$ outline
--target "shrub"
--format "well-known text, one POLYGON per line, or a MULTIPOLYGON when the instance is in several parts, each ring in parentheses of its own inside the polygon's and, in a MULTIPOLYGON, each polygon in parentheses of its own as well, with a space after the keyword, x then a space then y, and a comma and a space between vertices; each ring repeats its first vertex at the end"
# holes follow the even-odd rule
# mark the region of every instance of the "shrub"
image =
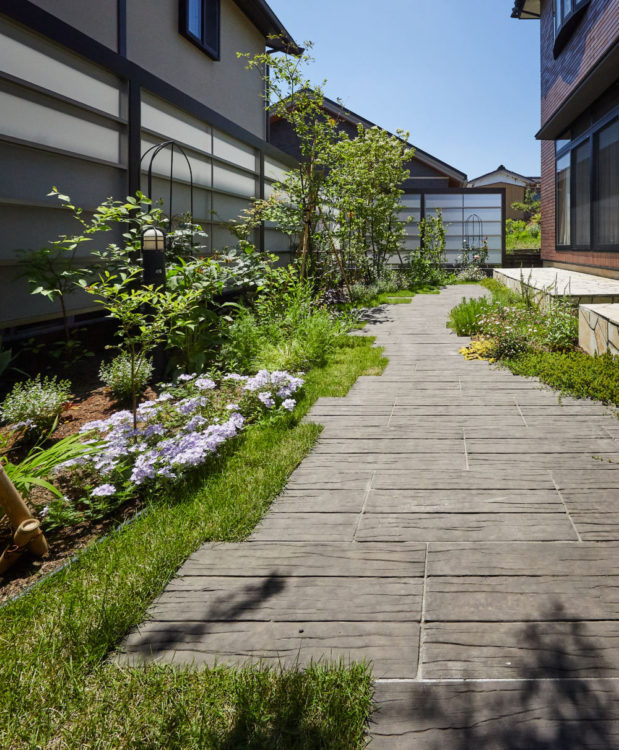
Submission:
POLYGON ((241 308, 237 316, 226 331, 220 354, 222 365, 240 372, 248 372, 252 369, 252 365, 259 352, 263 342, 263 332, 256 318, 248 308, 241 308))
POLYGON ((573 349, 578 340, 578 323, 577 312, 573 307, 566 303, 560 302, 553 302, 545 316, 545 329, 542 344, 551 351, 565 351, 573 349))
MULTIPOLYGON (((132 386, 131 357, 126 353, 121 353, 107 364, 102 363, 99 372, 99 377, 110 389, 114 397, 121 401, 129 400, 132 396, 132 386)), ((148 359, 142 359, 137 362, 134 374, 136 393, 142 393, 153 373, 152 361, 148 359)))
POLYGON ((67 379, 58 381, 56 377, 46 377, 42 378, 39 373, 35 378, 16 383, 11 391, 4 400, 1 411, 2 419, 7 423, 22 427, 35 433, 42 434, 50 430, 72 396, 70 383, 67 379))
POLYGON ((490 303, 486 298, 470 299, 463 298, 461 303, 451 310, 447 326, 453 329, 458 336, 470 336, 475 335, 481 332, 481 318, 490 310, 490 303))
POLYGON ((464 268, 457 273, 455 277, 455 281, 483 281, 486 277, 486 273, 482 268, 474 266, 468 266, 470 267, 464 268))

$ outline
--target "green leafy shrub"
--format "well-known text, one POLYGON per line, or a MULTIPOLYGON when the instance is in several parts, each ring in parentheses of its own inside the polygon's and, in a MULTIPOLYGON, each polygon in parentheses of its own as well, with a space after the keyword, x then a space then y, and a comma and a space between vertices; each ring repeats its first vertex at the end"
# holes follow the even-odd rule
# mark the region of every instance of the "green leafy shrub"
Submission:
POLYGON ((239 312, 224 334, 224 338, 220 353, 220 358, 227 368, 241 372, 249 372, 252 368, 252 364, 256 358, 263 343, 264 334, 254 314, 247 308, 240 308, 239 312))
POLYGON ((578 341, 578 323, 577 310, 567 303, 559 302, 553 302, 545 316, 545 327, 542 344, 551 351, 565 351, 573 349, 578 341))
POLYGON ((71 383, 67 380, 59 380, 55 377, 41 377, 39 373, 35 378, 16 383, 11 391, 4 400, 0 413, 6 423, 26 428, 30 432, 37 434, 42 434, 50 430, 72 397, 71 390, 71 383))
POLYGON ((471 336, 480 333, 482 326, 481 319, 490 310, 490 302, 485 298, 475 298, 469 299, 463 298, 461 303, 451 310, 447 325, 454 330, 458 336, 471 336))
POLYGON ((517 357, 504 360, 503 364, 517 375, 538 377, 542 382, 574 397, 595 399, 619 406, 619 359, 608 353, 601 356, 591 356, 581 351, 563 352, 531 351, 517 357))
POLYGON ((121 353, 108 363, 102 363, 99 372, 99 376, 102 382, 109 387, 114 397, 121 401, 129 400, 132 396, 132 389, 135 383, 136 394, 143 392, 153 373, 152 361, 147 358, 141 359, 134 364, 135 370, 132 374, 132 359, 127 353, 121 353))

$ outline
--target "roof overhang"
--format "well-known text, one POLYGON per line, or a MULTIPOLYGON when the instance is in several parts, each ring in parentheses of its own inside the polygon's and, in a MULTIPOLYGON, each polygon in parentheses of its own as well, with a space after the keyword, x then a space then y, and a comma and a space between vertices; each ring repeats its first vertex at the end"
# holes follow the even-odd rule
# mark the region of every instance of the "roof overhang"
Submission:
POLYGON ((616 81, 619 68, 619 42, 616 42, 612 48, 604 55, 598 63, 578 85, 569 97, 547 120, 536 135, 538 140, 556 140, 570 126, 579 115, 591 105, 616 81))
POLYGON ((529 19, 539 19, 541 11, 541 0, 515 0, 511 15, 511 17, 524 20, 529 19))
MULTIPOLYGON (((415 158, 425 163, 429 166, 459 182, 466 183, 467 179, 467 175, 448 164, 417 147, 409 143, 407 145, 415 149, 415 158)), ((323 100, 323 108, 339 118, 345 119, 354 124, 362 124, 365 128, 379 127, 374 123, 346 109, 336 102, 325 97, 323 100)))
POLYGON ((268 46, 275 50, 294 55, 301 55, 303 50, 295 41, 265 0, 233 0, 236 4, 264 35, 268 40, 268 46))

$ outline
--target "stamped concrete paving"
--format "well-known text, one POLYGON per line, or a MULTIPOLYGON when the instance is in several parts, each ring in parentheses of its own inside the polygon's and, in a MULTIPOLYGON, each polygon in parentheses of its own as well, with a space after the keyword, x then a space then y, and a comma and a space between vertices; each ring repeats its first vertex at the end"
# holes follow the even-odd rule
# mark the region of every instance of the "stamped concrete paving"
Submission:
POLYGON ((535 382, 457 355, 463 342, 444 327, 448 312, 465 294, 482 294, 480 287, 451 287, 439 295, 417 296, 410 305, 389 306, 369 328, 391 361, 381 377, 362 377, 345 398, 320 399, 310 416, 325 427, 317 446, 292 475, 286 489, 246 544, 208 544, 189 559, 150 610, 150 618, 124 642, 124 660, 203 664, 256 662, 300 666, 319 659, 372 660, 379 708, 373 719, 371 747, 449 750, 619 748, 619 422, 600 404, 558 397, 535 382))

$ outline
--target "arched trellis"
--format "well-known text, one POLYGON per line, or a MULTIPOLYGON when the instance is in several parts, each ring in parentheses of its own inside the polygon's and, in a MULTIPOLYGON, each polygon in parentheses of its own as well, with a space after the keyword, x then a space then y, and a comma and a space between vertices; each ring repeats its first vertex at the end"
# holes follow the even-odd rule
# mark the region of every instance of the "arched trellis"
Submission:
POLYGON ((148 197, 152 202, 152 171, 155 160, 160 153, 166 149, 170 148, 170 171, 168 180, 169 182, 169 214, 170 228, 173 215, 174 163, 174 156, 175 148, 183 156, 187 165, 189 171, 190 189, 190 212, 191 220, 193 223, 194 207, 194 201, 193 194, 194 188, 192 167, 189 159, 183 147, 173 140, 168 140, 152 146, 143 153, 140 160, 140 171, 145 158, 151 153, 148 165, 147 178, 147 193, 148 197))
POLYGON ((464 229, 464 237, 465 245, 469 250, 481 248, 483 239, 483 223, 479 215, 473 213, 465 220, 464 229))

